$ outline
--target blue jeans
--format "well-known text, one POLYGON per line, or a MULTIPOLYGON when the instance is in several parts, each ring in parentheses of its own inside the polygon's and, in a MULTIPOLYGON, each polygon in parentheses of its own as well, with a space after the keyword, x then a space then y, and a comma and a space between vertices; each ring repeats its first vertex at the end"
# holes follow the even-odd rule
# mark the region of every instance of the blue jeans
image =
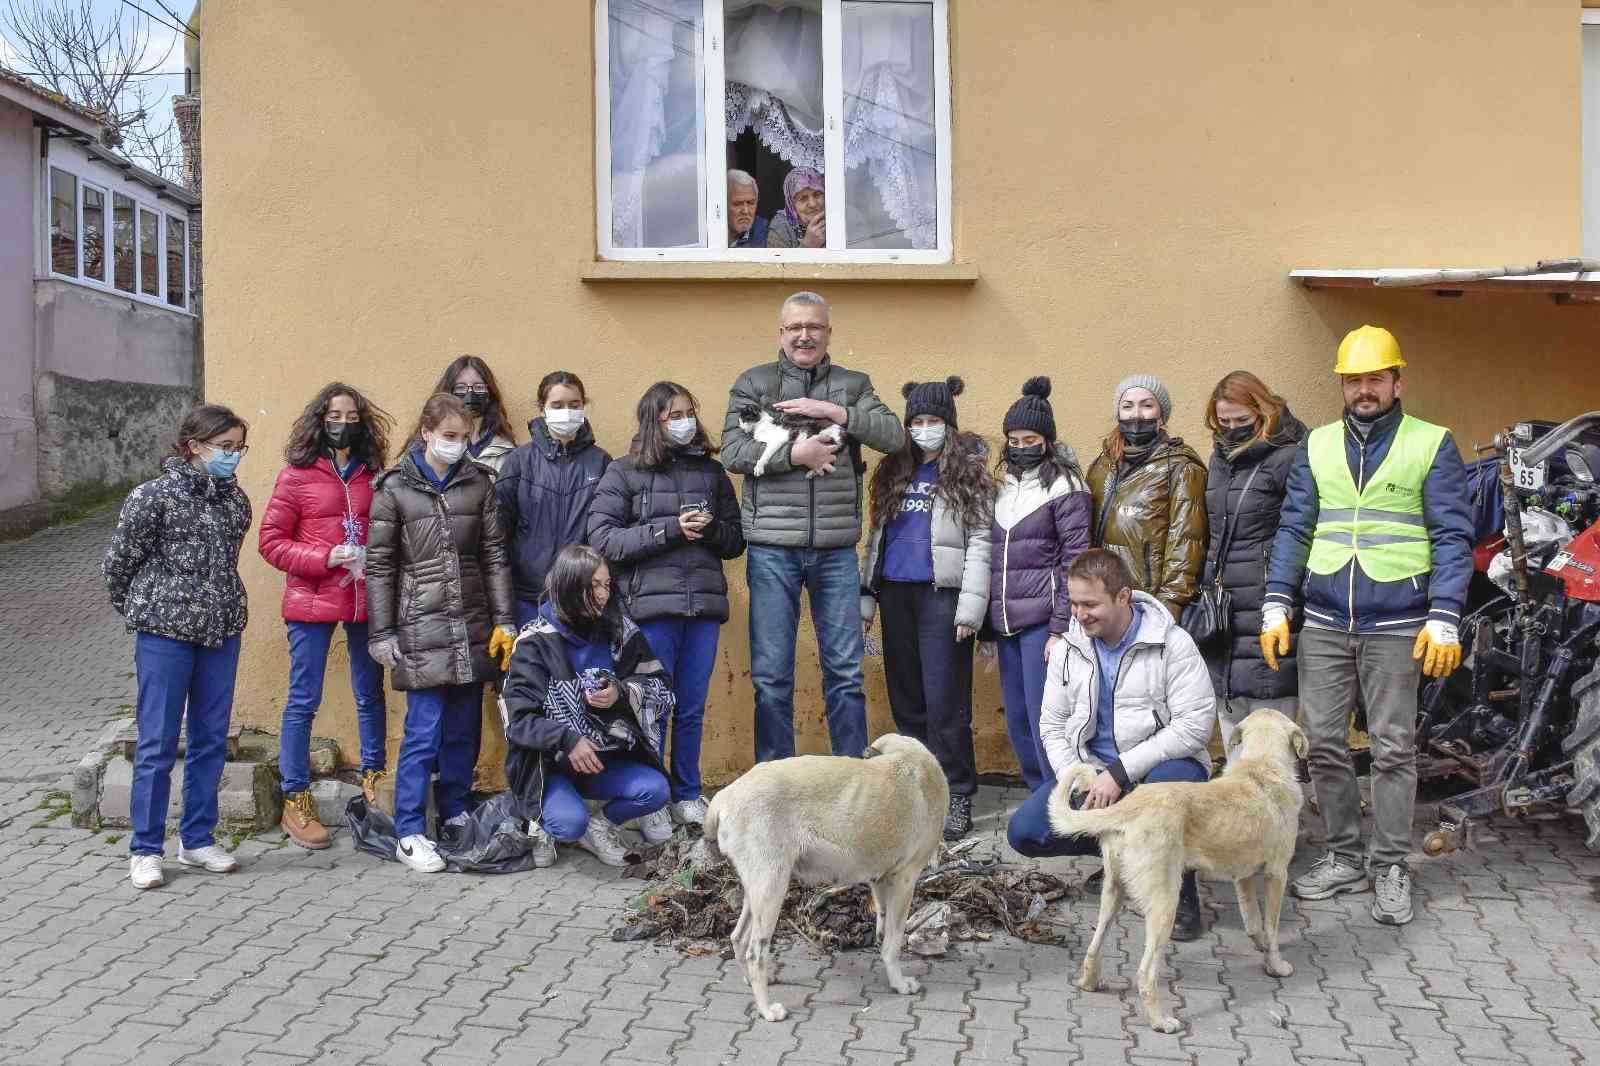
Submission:
MULTIPOLYGON (((671 722, 670 770, 671 798, 675 801, 693 800, 701 795, 700 760, 704 709, 716 656, 721 623, 712 619, 698 618, 662 618, 639 624, 654 653, 671 674, 676 702, 671 722)), ((667 723, 664 718, 659 724, 658 744, 666 750, 667 723)))
MULTIPOLYGON (((1049 822, 1047 804, 1056 783, 1053 778, 1033 791, 1013 815, 1008 824, 1008 841, 1013 850, 1027 857, 1079 856, 1100 854, 1098 839, 1088 835, 1056 836, 1049 822)), ((1123 796, 1129 795, 1138 785, 1171 782, 1205 782, 1209 776, 1205 766, 1194 758, 1181 758, 1157 764, 1140 782, 1134 784, 1123 796)))
POLYGON ((996 641, 1007 732, 1019 762, 1024 782, 1031 791, 1037 789, 1051 777, 1049 764, 1039 737, 1039 723, 1046 670, 1043 654, 1049 635, 1048 623, 1041 623, 1009 636, 1001 636, 996 641))
MULTIPOLYGON (((328 654, 338 623, 287 621, 290 662, 289 688, 282 718, 279 760, 284 794, 294 794, 305 790, 310 786, 309 753, 311 724, 321 703, 328 654)), ((386 713, 383 670, 371 658, 367 650, 368 624, 349 622, 343 623, 349 652, 351 685, 357 707, 361 770, 379 770, 385 766, 386 713)))
POLYGON ((397 837, 425 834, 427 789, 436 769, 438 774, 436 800, 441 822, 467 810, 479 742, 483 686, 480 682, 411 691, 407 693, 407 709, 395 780, 395 825, 397 837))
POLYGON ((142 632, 136 635, 135 658, 138 689, 136 709, 137 736, 130 794, 131 854, 163 854, 165 821, 171 790, 171 772, 176 760, 180 725, 187 719, 180 840, 190 850, 215 844, 213 832, 218 818, 217 792, 224 764, 240 645, 239 636, 230 637, 218 649, 142 632))
POLYGON ((607 751, 598 754, 605 768, 597 774, 581 774, 565 768, 551 773, 546 782, 542 806, 542 825, 555 840, 570 842, 578 840, 586 831, 589 815, 584 800, 605 801, 604 815, 614 825, 661 810, 668 802, 669 789, 666 776, 647 763, 625 752, 607 751))
POLYGON ((795 755, 794 696, 795 657, 801 588, 808 589, 812 619, 816 632, 832 753, 859 757, 868 744, 862 674, 863 638, 859 604, 860 584, 859 563, 854 548, 812 549, 749 545, 747 559, 752 680, 755 688, 755 755, 758 762, 795 755))

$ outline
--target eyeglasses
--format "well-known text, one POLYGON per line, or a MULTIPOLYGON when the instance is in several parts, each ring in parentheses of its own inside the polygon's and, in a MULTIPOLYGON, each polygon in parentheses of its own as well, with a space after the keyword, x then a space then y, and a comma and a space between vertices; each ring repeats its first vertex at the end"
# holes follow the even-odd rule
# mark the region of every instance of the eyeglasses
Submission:
POLYGON ((827 324, 805 324, 784 325, 781 328, 782 332, 789 336, 798 336, 809 333, 822 334, 828 332, 832 327, 827 324))
POLYGON ((243 455, 248 452, 249 448, 247 444, 236 444, 230 441, 217 442, 211 441, 204 441, 205 446, 217 449, 224 454, 236 454, 243 455))
POLYGON ((453 394, 457 396, 478 395, 488 395, 490 390, 485 384, 478 384, 476 385, 457 385, 452 390, 453 394))

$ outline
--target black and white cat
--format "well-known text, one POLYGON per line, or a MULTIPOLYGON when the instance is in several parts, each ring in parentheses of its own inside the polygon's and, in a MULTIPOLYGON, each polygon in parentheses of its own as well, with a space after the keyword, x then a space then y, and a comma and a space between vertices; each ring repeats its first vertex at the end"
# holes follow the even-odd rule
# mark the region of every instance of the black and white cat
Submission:
MULTIPOLYGON (((755 404, 746 404, 739 411, 740 425, 755 441, 763 445, 763 450, 754 467, 753 476, 764 476, 767 462, 774 452, 784 444, 796 444, 815 436, 827 438, 839 445, 843 445, 843 430, 838 424, 826 419, 809 418, 782 412, 771 407, 763 408, 755 404)), ((816 478, 822 472, 815 470, 807 472, 807 478, 816 478)))

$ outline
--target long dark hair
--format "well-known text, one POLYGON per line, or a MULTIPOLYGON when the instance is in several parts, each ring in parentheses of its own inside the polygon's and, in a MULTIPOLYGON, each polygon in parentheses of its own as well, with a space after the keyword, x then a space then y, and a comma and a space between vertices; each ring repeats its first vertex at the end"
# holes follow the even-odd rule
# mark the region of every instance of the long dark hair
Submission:
POLYGON ((587 545, 570 544, 561 549, 550 566, 545 581, 545 595, 560 622, 573 631, 586 634, 598 632, 614 641, 620 639, 623 629, 623 618, 619 591, 615 586, 604 609, 597 609, 591 588, 594 575, 606 561, 599 551, 587 545))
POLYGON ((248 435, 248 424, 228 407, 218 404, 200 404, 191 409, 180 424, 176 441, 172 444, 171 455, 189 459, 188 444, 192 441, 206 442, 211 438, 237 427, 244 430, 245 440, 248 435))
MULTIPOLYGON (((969 530, 985 526, 991 521, 995 491, 994 478, 986 467, 987 445, 976 433, 949 432, 938 460, 938 480, 936 494, 969 530)), ((903 448, 879 461, 870 481, 869 504, 872 525, 881 526, 892 520, 899 512, 906 489, 914 478, 917 467, 926 460, 925 452, 907 434, 903 448)))
MULTIPOLYGON (((482 414, 482 434, 489 436, 501 436, 515 444, 516 436, 505 408, 497 380, 486 362, 478 356, 467 354, 458 357, 448 364, 440 378, 432 389, 430 394, 452 394, 457 379, 463 371, 469 368, 477 372, 488 390, 488 402, 482 414)), ((422 428, 420 421, 412 430, 407 439, 408 446, 419 441, 422 428)))
POLYGON ((387 458, 389 433, 394 422, 386 411, 367 400, 360 391, 339 381, 324 386, 303 410, 291 427, 284 452, 285 461, 296 468, 310 467, 323 452, 324 444, 322 430, 331 402, 339 396, 347 396, 353 401, 365 431, 361 440, 350 448, 352 456, 373 472, 383 471, 387 458))
POLYGON ((630 451, 637 469, 658 470, 666 467, 672 448, 680 447, 668 439, 660 423, 660 418, 679 396, 686 397, 694 410, 697 421, 696 435, 685 447, 701 449, 708 455, 715 455, 717 451, 707 436, 703 419, 699 419, 699 404, 693 394, 683 386, 671 381, 662 380, 649 387, 639 401, 636 411, 639 426, 630 451))

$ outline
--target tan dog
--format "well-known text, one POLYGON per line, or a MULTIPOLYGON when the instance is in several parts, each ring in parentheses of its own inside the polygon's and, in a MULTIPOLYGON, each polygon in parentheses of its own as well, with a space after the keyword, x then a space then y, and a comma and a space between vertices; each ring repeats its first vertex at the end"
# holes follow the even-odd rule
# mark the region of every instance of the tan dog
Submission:
POLYGON ((772 979, 771 941, 792 875, 803 884, 822 885, 870 884, 882 957, 892 988, 902 994, 915 994, 921 985, 900 971, 898 959, 917 878, 937 853, 948 806, 948 785, 936 759, 922 743, 909 737, 890 733, 875 740, 862 759, 809 755, 759 764, 714 796, 704 823, 704 835, 712 859, 725 855, 737 872, 743 888, 743 908, 732 935, 732 945, 751 985, 758 1010, 770 1022, 786 1018, 786 1007, 769 999, 768 984, 772 979))
POLYGON ((1259 709, 1245 718, 1233 733, 1227 765, 1221 776, 1205 783, 1163 783, 1143 785, 1109 808, 1075 811, 1070 803, 1073 792, 1087 792, 1099 769, 1079 763, 1062 774, 1048 804, 1052 829, 1063 837, 1083 833, 1098 837, 1105 862, 1098 923, 1084 959, 1078 985, 1088 992, 1099 988, 1101 942, 1126 893, 1145 917, 1145 948, 1138 972, 1138 988, 1151 1028, 1168 1034, 1180 1030, 1181 1023, 1163 1013, 1157 980, 1160 951, 1169 941, 1184 870, 1234 880, 1245 929, 1265 955, 1265 971, 1276 977, 1289 977, 1294 969, 1279 953, 1278 928, 1288 866, 1294 853, 1302 795, 1298 770, 1309 748, 1301 727, 1274 709, 1259 709), (1265 880, 1265 916, 1258 908, 1254 877, 1259 872, 1265 880))

